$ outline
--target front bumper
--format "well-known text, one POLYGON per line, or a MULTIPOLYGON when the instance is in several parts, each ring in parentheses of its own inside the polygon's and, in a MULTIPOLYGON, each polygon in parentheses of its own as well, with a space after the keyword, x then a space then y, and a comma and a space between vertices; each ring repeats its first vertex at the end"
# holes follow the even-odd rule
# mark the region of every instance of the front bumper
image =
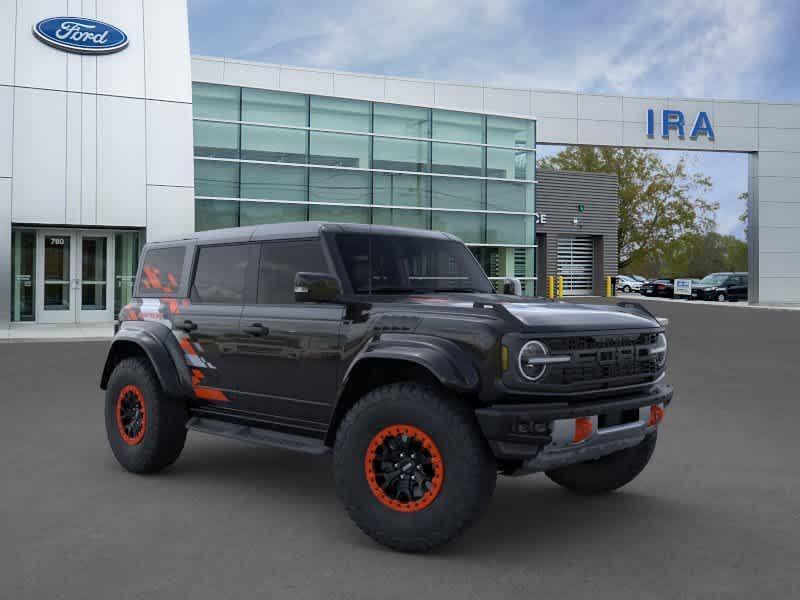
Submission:
POLYGON ((610 400, 606 399, 577 403, 554 403, 497 405, 476 410, 476 416, 494 454, 499 460, 517 465, 512 474, 523 474, 552 469, 597 458, 637 445, 650 433, 656 429, 660 418, 654 422, 651 417, 656 406, 662 411, 671 401, 673 394, 672 386, 658 383, 645 392, 610 400), (591 433, 579 436, 580 440, 575 442, 579 417, 584 427, 591 422, 591 433), (624 421, 617 424, 607 424, 614 419, 624 421))

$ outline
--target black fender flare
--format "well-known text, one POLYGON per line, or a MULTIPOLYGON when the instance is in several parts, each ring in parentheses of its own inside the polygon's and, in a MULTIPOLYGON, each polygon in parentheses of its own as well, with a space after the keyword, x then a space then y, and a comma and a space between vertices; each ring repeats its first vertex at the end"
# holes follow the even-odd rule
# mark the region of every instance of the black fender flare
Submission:
POLYGON ((343 379, 340 394, 346 389, 352 373, 359 363, 368 359, 387 359, 404 361, 416 364, 428 370, 439 382, 445 388, 460 394, 476 393, 480 384, 479 370, 474 362, 460 346, 450 340, 433 336, 413 334, 387 333, 374 336, 358 354, 349 366, 343 379))
POLYGON ((101 389, 106 390, 112 370, 121 356, 126 356, 130 354, 132 344, 147 357, 165 393, 175 397, 190 396, 192 388, 190 371, 185 361, 183 351, 168 325, 151 321, 124 321, 113 340, 107 356, 100 383, 101 389))

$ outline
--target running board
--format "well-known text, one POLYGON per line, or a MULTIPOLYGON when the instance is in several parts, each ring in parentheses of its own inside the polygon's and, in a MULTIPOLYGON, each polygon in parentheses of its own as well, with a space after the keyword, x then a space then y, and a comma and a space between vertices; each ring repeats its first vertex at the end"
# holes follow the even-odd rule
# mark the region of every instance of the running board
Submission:
POLYGON ((270 430, 201 417, 192 417, 186 424, 187 429, 237 440, 263 446, 275 447, 318 455, 330 452, 330 448, 324 444, 322 440, 270 430))

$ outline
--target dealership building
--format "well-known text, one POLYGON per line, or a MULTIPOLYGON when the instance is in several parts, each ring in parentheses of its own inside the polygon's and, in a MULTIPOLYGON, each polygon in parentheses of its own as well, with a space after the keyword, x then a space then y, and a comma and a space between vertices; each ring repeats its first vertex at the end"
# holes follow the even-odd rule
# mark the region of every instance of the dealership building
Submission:
POLYGON ((196 230, 296 220, 319 220, 396 225, 449 231, 467 242, 490 277, 516 276, 523 280, 526 295, 542 293, 545 276, 563 274, 569 294, 598 293, 617 267, 617 183, 614 175, 536 171, 536 144, 577 144, 684 150, 742 152, 749 153, 750 300, 761 304, 800 303, 800 105, 730 100, 632 97, 433 81, 244 62, 219 58, 191 57, 186 0, 11 0, 0 5, 0 328, 22 324, 110 322, 129 297, 142 243, 184 236, 196 230))

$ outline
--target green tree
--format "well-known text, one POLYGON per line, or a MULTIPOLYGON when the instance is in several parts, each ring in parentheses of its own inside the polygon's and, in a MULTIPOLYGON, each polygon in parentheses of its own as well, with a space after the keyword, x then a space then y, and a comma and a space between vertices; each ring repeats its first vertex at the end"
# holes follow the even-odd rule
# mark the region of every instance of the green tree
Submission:
POLYGON ((687 234, 702 235, 713 230, 716 224, 714 216, 719 204, 707 201, 704 196, 712 187, 711 179, 693 169, 684 154, 673 164, 664 161, 656 151, 630 148, 570 146, 557 154, 539 161, 539 168, 610 173, 616 173, 619 183, 619 224, 618 243, 620 268, 625 268, 634 263, 649 263, 659 272, 670 244, 687 234))

